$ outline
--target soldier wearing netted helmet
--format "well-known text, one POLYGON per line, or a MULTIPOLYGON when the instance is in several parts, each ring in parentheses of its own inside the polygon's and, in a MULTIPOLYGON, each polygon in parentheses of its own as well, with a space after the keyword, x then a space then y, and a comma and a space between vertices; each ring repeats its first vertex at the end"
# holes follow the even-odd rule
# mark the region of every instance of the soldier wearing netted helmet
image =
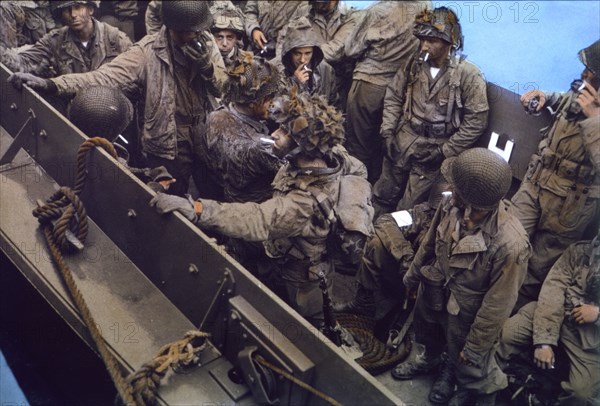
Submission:
POLYGON ((403 280, 406 288, 419 290, 414 316, 415 340, 426 348, 412 361, 401 363, 393 369, 392 374, 395 379, 410 379, 419 374, 432 371, 439 362, 439 355, 446 346, 458 383, 458 389, 449 403, 458 405, 471 404, 493 405, 496 392, 507 386, 507 377, 499 368, 494 358, 496 342, 502 327, 516 301, 518 290, 525 277, 527 261, 532 252, 525 231, 516 217, 511 214, 510 203, 502 199, 509 189, 512 179, 510 166, 498 154, 483 148, 474 148, 446 160, 442 170, 452 189, 452 197, 439 206, 428 232, 403 280), (442 281, 435 284, 430 281, 442 281))
MULTIPOLYGON (((322 295, 318 280, 319 271, 327 274, 332 270, 333 264, 328 249, 327 240, 332 225, 320 208, 314 193, 336 197, 340 191, 340 177, 351 174, 368 185, 364 166, 357 160, 349 156, 340 144, 343 140, 342 115, 319 98, 293 92, 289 95, 275 100, 272 109, 273 116, 280 124, 280 128, 272 134, 274 142, 273 151, 276 155, 287 160, 273 180, 273 197, 261 203, 224 203, 203 199, 192 204, 186 200, 172 196, 158 195, 152 202, 161 213, 177 210, 200 226, 229 236, 251 241, 264 241, 265 249, 275 270, 278 283, 273 286, 282 297, 303 316, 317 325, 323 316, 322 295)), ((355 190, 355 198, 362 198, 360 210, 364 212, 369 202, 370 191, 367 187, 367 195, 361 195, 361 190, 355 190)))
POLYGON ((95 71, 82 74, 65 75, 49 80, 45 80, 25 74, 14 74, 10 80, 17 84, 24 81, 37 90, 56 93, 60 96, 70 96, 83 87, 94 85, 104 85, 122 89, 128 97, 144 94, 144 122, 141 137, 142 152, 145 156, 147 165, 152 167, 165 166, 177 181, 168 192, 183 195, 188 191, 189 179, 193 171, 195 183, 203 183, 207 172, 198 158, 197 148, 200 136, 204 132, 206 115, 216 106, 215 98, 221 96, 221 88, 226 76, 223 60, 209 30, 213 21, 206 1, 170 1, 162 3, 162 16, 164 24, 159 32, 145 37, 112 61, 95 71))
POLYGON ((488 106, 485 81, 479 69, 458 54, 463 46, 463 36, 458 18, 453 11, 444 6, 433 10, 426 10, 416 17, 413 32, 420 42, 419 52, 415 54, 406 70, 399 70, 387 88, 383 109, 383 120, 380 133, 385 145, 385 155, 381 177, 375 185, 374 192, 376 207, 379 214, 399 210, 406 210, 426 200, 432 184, 439 175, 440 165, 445 158, 456 156, 468 148, 472 147, 487 126, 488 106))
POLYGON ((580 59, 584 66, 580 79, 573 81, 570 90, 564 93, 547 93, 540 90, 533 90, 524 94, 520 99, 526 109, 532 101, 537 102, 536 112, 548 108, 553 116, 551 124, 542 130, 542 139, 535 154, 530 158, 528 170, 519 189, 512 198, 518 216, 529 235, 535 251, 529 263, 527 277, 521 290, 518 306, 536 299, 546 276, 553 264, 569 245, 584 238, 586 230, 592 224, 598 225, 600 210, 600 39, 579 52, 580 59))

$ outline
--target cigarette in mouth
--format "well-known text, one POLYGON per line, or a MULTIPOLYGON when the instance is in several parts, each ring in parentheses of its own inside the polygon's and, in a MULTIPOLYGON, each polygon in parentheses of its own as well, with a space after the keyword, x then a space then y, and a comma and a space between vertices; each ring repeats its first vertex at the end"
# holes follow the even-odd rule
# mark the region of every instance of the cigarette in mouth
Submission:
POLYGON ((262 137, 261 136, 260 141, 266 144, 273 144, 276 142, 273 139, 264 137, 262 137))

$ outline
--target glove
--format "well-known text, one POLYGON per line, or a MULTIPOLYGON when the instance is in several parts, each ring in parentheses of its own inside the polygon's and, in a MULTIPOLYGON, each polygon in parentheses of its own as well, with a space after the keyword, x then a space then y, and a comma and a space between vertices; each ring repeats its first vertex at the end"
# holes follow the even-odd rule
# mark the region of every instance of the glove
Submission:
POLYGON ((443 154, 441 145, 430 149, 421 154, 416 154, 414 155, 417 159, 419 163, 424 164, 428 164, 435 165, 441 163, 445 158, 444 154, 443 154))
POLYGON ((190 195, 186 195, 186 198, 178 196, 162 193, 157 193, 155 197, 153 197, 149 203, 151 207, 155 207, 158 213, 163 214, 177 211, 184 215, 190 221, 194 222, 197 218, 194 208, 194 202, 190 195))
POLYGON ((393 162, 395 161, 394 157, 396 154, 396 147, 395 138, 393 134, 391 133, 385 133, 387 134, 382 134, 383 142, 383 152, 384 156, 388 158, 389 160, 393 162))
POLYGON ((154 182, 159 182, 165 180, 169 180, 173 179, 172 175, 170 174, 164 166, 159 166, 154 168, 145 170, 144 175, 151 179, 154 182))
POLYGON ((50 92, 56 92, 56 86, 50 80, 44 79, 28 73, 17 72, 12 74, 8 77, 8 81, 16 88, 21 90, 23 85, 24 84, 35 90, 50 92))
POLYGON ((212 69, 212 65, 210 59, 210 54, 207 46, 205 41, 201 40, 193 40, 193 41, 182 46, 181 48, 184 55, 197 65, 202 74, 206 76, 210 73, 212 69))

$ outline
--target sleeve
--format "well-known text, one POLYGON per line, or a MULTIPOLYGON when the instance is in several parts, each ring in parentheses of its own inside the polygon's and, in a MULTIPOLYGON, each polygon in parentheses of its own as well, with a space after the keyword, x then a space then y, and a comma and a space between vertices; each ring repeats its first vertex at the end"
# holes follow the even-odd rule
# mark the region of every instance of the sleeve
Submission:
POLYGON ((149 3, 145 13, 145 20, 146 34, 149 35, 159 32, 162 26, 161 9, 161 5, 160 1, 153 0, 149 2, 149 3))
POLYGON ((592 163, 596 169, 596 171, 600 170, 600 116, 596 116, 587 118, 580 123, 581 130, 582 132, 584 145, 588 152, 592 163))
POLYGON ((396 132, 398 124, 403 114, 403 107, 405 99, 405 88, 407 75, 405 71, 400 68, 386 89, 383 105, 383 110, 382 123, 380 131, 382 137, 385 138, 394 136, 396 132))
POLYGON ((37 42, 31 46, 21 51, 14 49, 8 49, 2 55, 2 62, 6 64, 9 69, 16 72, 22 72, 31 73, 39 76, 43 76, 55 58, 52 51, 55 47, 52 38, 60 34, 56 32, 46 34, 37 42))
POLYGON ((371 26, 372 15, 370 9, 363 10, 363 17, 360 22, 356 23, 353 29, 346 38, 344 43, 345 53, 346 57, 353 59, 360 59, 363 54, 367 49, 369 45, 367 38, 368 31, 371 26))
POLYGON ((547 276, 542 286, 538 299, 538 305, 534 314, 533 323, 533 345, 543 344, 556 345, 558 342, 560 331, 564 317, 566 292, 567 288, 574 283, 574 278, 573 271, 575 267, 574 261, 576 257, 574 250, 575 246, 571 245, 559 258, 552 267, 547 276))
POLYGON ((330 63, 340 62, 345 56, 345 42, 350 36, 357 22, 354 11, 349 10, 347 14, 341 16, 344 20, 330 41, 321 45, 325 60, 330 63))
POLYGON ((258 1, 254 0, 248 0, 245 7, 245 23, 246 33, 248 37, 252 41, 252 33, 256 28, 260 29, 260 25, 258 21, 259 12, 259 8, 258 1))

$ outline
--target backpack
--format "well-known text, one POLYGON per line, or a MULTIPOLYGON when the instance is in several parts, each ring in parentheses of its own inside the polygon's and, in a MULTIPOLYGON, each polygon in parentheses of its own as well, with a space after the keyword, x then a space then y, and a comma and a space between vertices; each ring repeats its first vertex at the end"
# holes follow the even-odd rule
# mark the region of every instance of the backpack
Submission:
POLYGON ((371 185, 366 179, 353 175, 344 175, 340 177, 339 191, 337 201, 334 202, 332 198, 317 188, 310 187, 306 188, 317 202, 320 209, 324 216, 330 224, 330 230, 327 242, 329 254, 332 258, 346 265, 357 265, 362 258, 367 239, 373 232, 373 225, 374 209, 371 203, 371 185))

